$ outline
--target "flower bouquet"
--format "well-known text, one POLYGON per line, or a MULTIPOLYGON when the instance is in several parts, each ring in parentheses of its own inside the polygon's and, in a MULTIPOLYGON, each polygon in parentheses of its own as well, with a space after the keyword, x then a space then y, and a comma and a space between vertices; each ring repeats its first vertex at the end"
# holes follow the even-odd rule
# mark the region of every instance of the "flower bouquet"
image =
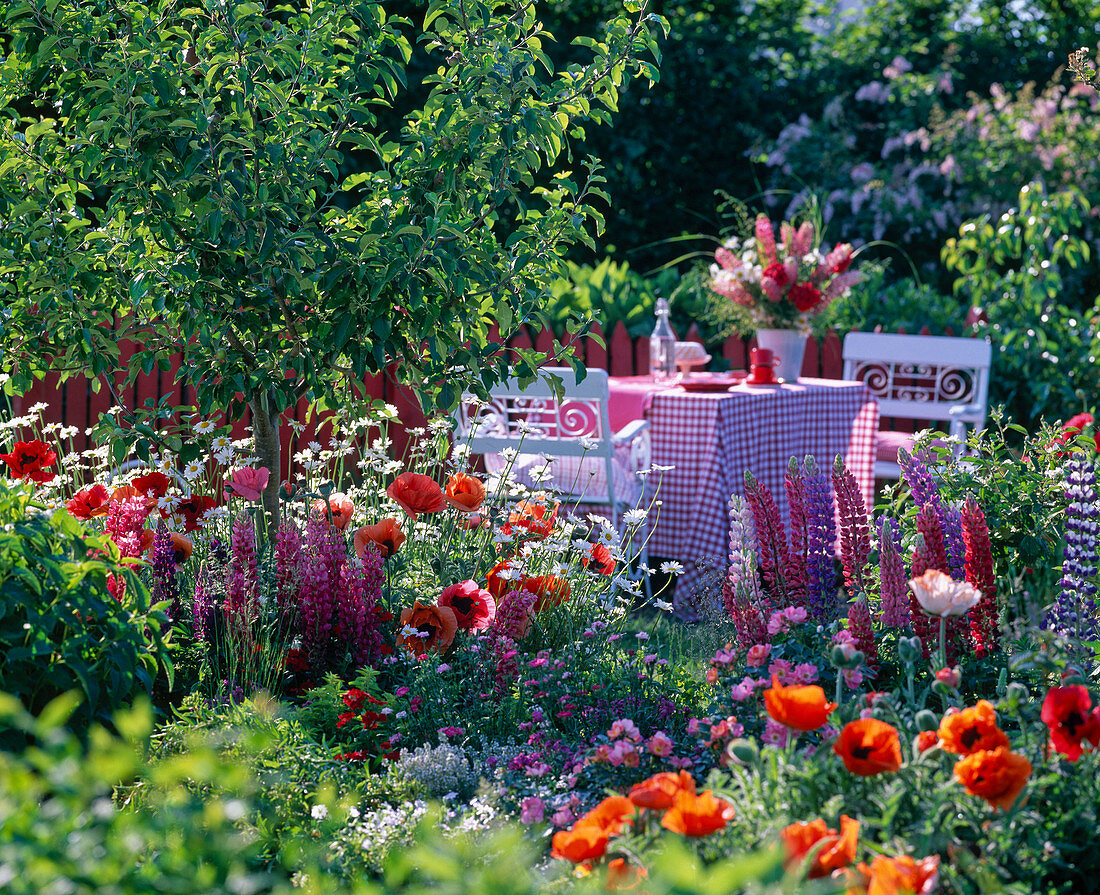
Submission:
POLYGON ((781 223, 778 243, 771 222, 762 214, 756 218, 753 238, 730 238, 715 253, 715 262, 710 267, 710 289, 732 301, 716 314, 732 333, 742 334, 761 329, 794 329, 809 336, 813 322, 835 299, 845 296, 862 277, 860 273, 849 269, 852 261, 852 245, 844 243, 827 250, 821 243, 813 223, 806 221, 796 227, 788 222, 781 223))

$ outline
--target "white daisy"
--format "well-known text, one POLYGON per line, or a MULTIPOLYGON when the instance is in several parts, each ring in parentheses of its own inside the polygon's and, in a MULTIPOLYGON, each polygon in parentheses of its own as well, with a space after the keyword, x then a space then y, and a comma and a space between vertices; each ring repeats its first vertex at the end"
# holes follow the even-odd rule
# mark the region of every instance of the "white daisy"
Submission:
POLYGON ((193 460, 184 467, 183 476, 187 481, 192 482, 202 475, 204 468, 203 462, 198 460, 193 460))
POLYGON ((666 561, 661 563, 660 570, 663 573, 676 575, 680 574, 684 571, 684 567, 680 562, 674 561, 666 561))
POLYGON ((216 422, 212 420, 201 420, 197 423, 194 423, 192 427, 195 433, 201 435, 207 435, 217 428, 216 422))

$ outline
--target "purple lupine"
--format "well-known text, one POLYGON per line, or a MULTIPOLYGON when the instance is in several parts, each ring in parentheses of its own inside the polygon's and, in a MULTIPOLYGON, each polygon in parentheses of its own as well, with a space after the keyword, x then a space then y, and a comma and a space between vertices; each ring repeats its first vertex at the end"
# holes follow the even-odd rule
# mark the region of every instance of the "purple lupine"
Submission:
POLYGON ((1048 628, 1062 635, 1088 641, 1100 640, 1100 604, 1096 580, 1100 570, 1100 490, 1097 485, 1096 467, 1082 454, 1073 456, 1066 464, 1068 505, 1067 509, 1063 569, 1060 592, 1048 611, 1046 622, 1048 628))
POLYGON ((879 538, 879 570, 882 613, 882 624, 888 627, 904 628, 910 625, 910 596, 899 534, 894 530, 889 517, 883 516, 880 521, 879 538))
POLYGON ((961 511, 957 507, 941 504, 939 511, 948 567, 945 571, 956 580, 965 580, 966 568, 966 547, 963 532, 961 511))
POLYGON ((865 571, 871 550, 869 519, 863 495, 858 482, 844 463, 843 459, 838 455, 834 462, 833 486, 839 520, 840 540, 840 550, 845 582, 851 595, 855 596, 866 592, 865 571))
POLYGON ((787 553, 788 563, 785 574, 790 594, 790 605, 805 605, 809 588, 806 561, 808 547, 805 486, 803 475, 797 460, 791 457, 785 475, 784 484, 788 502, 791 538, 791 547, 787 553))
POLYGON ((767 486, 753 477, 750 471, 745 471, 745 498, 751 511, 758 544, 760 572, 772 598, 774 608, 783 608, 790 604, 789 590, 784 576, 790 565, 785 530, 774 498, 767 486))
POLYGON ((170 603, 169 618, 175 620, 179 615, 178 592, 176 573, 175 551, 170 532, 163 521, 156 526, 152 548, 152 568, 153 572, 152 597, 154 602, 166 601, 170 603))
POLYGON ((928 467, 924 457, 919 454, 911 454, 903 449, 899 449, 898 456, 898 463, 902 471, 903 476, 910 489, 915 503, 919 508, 929 503, 938 505, 940 501, 937 484, 928 467))
POLYGON ((730 536, 729 547, 729 565, 723 585, 723 602, 726 612, 734 622, 740 643, 746 647, 769 640, 765 618, 766 604, 761 593, 756 562, 756 540, 753 529, 752 513, 747 503, 734 494, 729 501, 730 536))
POLYGON ((835 511, 828 474, 818 468, 813 457, 807 456, 804 463, 804 481, 806 501, 807 548, 806 563, 809 582, 808 609, 818 620, 829 620, 836 616, 838 608, 834 550, 836 541, 835 511))

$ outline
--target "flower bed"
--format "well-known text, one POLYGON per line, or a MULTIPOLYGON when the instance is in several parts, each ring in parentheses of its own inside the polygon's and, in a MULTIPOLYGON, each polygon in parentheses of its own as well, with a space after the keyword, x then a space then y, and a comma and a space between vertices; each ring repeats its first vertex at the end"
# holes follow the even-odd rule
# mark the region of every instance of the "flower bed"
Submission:
MULTIPOLYGON (((386 407, 341 412, 328 443, 299 445, 277 523, 258 504, 269 476, 214 420, 191 418, 160 435, 198 446, 188 462, 163 452, 128 470, 103 450, 67 455, 63 432, 33 417, 10 424, 0 523, 19 534, 0 541, 7 656, 71 670, 85 701, 118 685, 110 660, 81 665, 59 645, 93 637, 105 618, 129 631, 127 659, 164 713, 158 726, 122 718, 117 729, 145 746, 96 785, 121 788, 98 816, 107 839, 170 805, 229 806, 247 835, 246 867, 270 873, 270 884, 354 891, 380 880, 392 891, 453 880, 453 891, 486 891, 485 873, 505 892, 596 886, 657 891, 781 891, 863 892, 1086 891, 1098 867, 1088 843, 1100 803, 1100 707, 1097 703, 1097 490, 1094 446, 1082 418, 1030 438, 1020 459, 995 432, 973 435, 966 464, 930 447, 903 459, 904 478, 872 515, 841 462, 792 461, 786 483, 792 523, 782 527, 771 494, 750 476, 732 506, 727 570, 704 621, 689 628, 670 615, 675 563, 647 570, 633 554, 660 499, 660 470, 650 471, 646 500, 617 525, 570 498, 475 475, 441 423, 428 426, 403 462, 386 455, 386 407), (522 828, 523 867, 505 867, 498 836, 522 828), (56 610, 27 614, 50 594, 56 610), (56 573, 35 574, 47 554, 56 573), (205 772, 186 763, 204 754, 205 772)), ((0 773, 34 781, 44 765, 23 747, 88 751, 88 761, 123 746, 96 732, 82 748, 56 733, 67 712, 27 670, 1 680, 25 708, 1 700, 0 709, 25 739, 8 743, 0 773)), ((13 843, 37 841, 23 824, 29 802, 0 800, 0 859, 24 868, 13 843)), ((101 789, 65 803, 73 818, 103 794, 101 789)), ((207 818, 212 847, 232 832, 207 818)), ((156 839, 141 839, 149 853, 176 853, 156 839)), ((140 855, 132 859, 148 873, 168 873, 140 855)), ((170 835, 151 819, 143 836, 170 835)), ((98 706, 74 731, 104 717, 98 706)))

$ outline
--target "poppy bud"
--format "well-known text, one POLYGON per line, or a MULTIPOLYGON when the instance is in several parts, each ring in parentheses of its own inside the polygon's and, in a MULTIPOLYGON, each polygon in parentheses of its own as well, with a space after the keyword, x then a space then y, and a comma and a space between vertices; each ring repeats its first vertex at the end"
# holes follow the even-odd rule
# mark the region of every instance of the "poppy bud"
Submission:
POLYGON ((1028 688, 1024 685, 1018 682, 1014 682, 1009 684, 1006 690, 1006 699, 1010 706, 1017 706, 1028 701, 1030 696, 1028 688))
POLYGON ((833 665, 839 668, 847 668, 849 659, 842 645, 838 644, 833 646, 830 652, 830 660, 833 665))
POLYGON ((914 663, 922 656, 922 645, 919 637, 913 637, 911 638, 901 638, 898 642, 898 653, 901 660, 906 663, 914 663))
POLYGON ((759 751, 755 742, 751 740, 739 738, 731 741, 727 747, 727 754, 734 760, 743 765, 755 765, 759 758, 759 751))
POLYGON ((933 681, 931 688, 933 692, 942 697, 951 696, 952 688, 942 680, 937 679, 933 681))
POLYGON ((862 651, 858 650, 852 654, 849 660, 849 668, 857 668, 865 662, 865 655, 862 651))
POLYGON ((927 709, 924 709, 916 713, 915 720, 918 728, 923 731, 935 731, 939 728, 940 721, 933 712, 927 709))

